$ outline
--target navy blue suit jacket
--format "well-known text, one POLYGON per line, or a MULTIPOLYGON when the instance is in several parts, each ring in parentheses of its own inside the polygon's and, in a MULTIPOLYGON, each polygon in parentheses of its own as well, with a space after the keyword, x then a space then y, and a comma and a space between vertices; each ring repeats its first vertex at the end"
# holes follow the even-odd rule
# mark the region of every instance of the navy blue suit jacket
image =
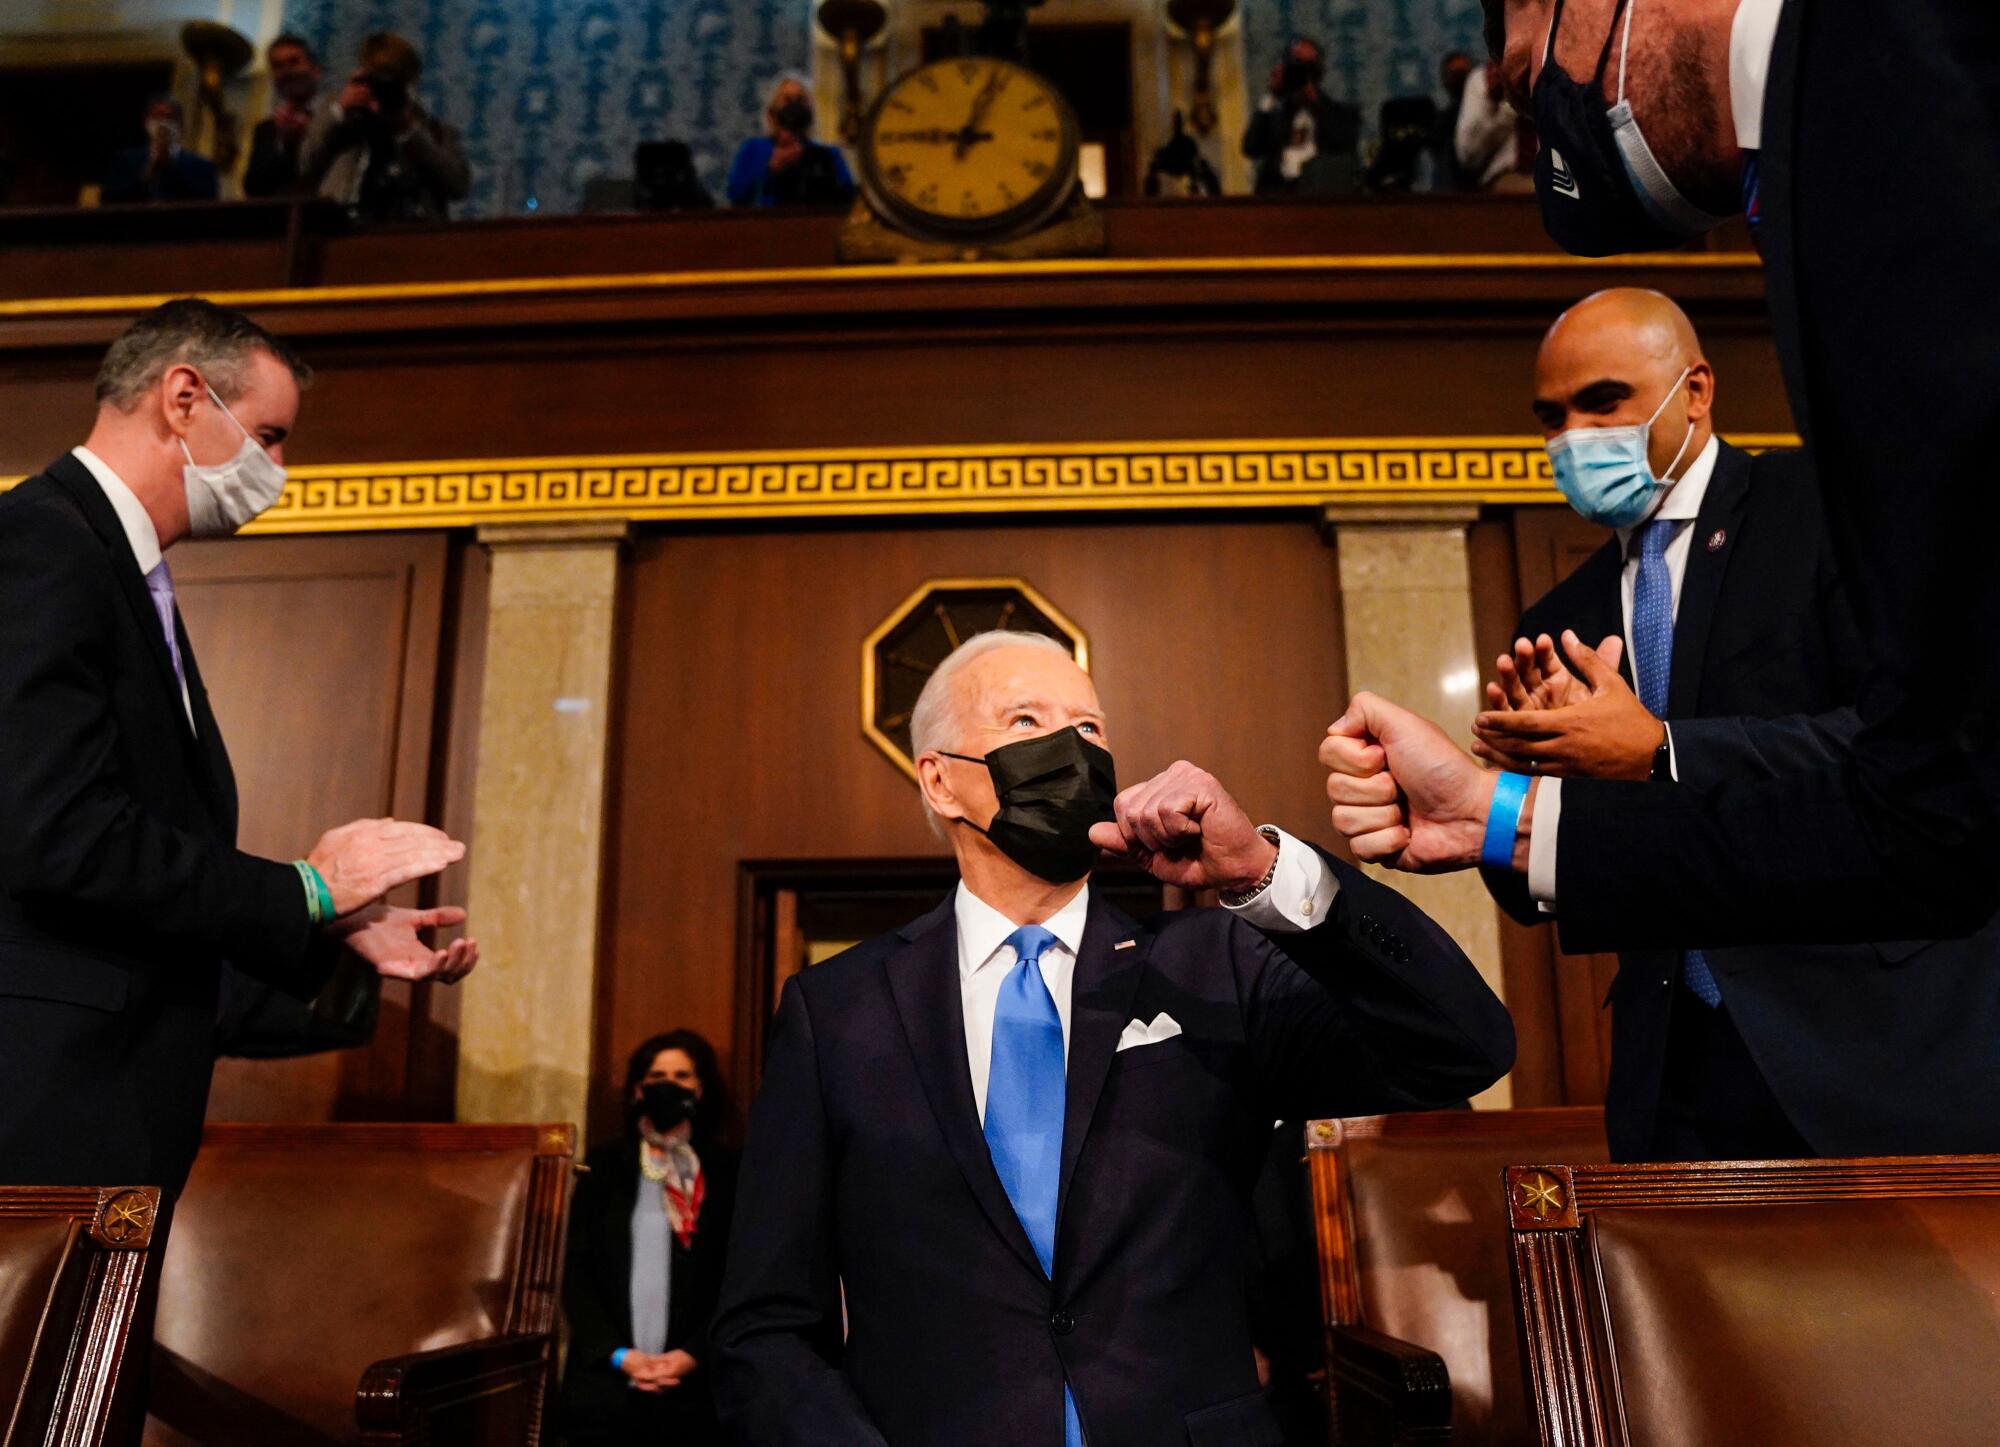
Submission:
MULTIPOLYGON (((1809 946, 1779 944, 1706 951, 1738 1030, 1793 1125, 1817 1151, 1827 1156, 2000 1151, 2000 921, 1967 938, 1809 946)), ((1696 791, 1837 767, 1860 726, 1854 704, 1867 671, 1867 652, 1840 581, 1811 460, 1801 452, 1748 455, 1724 443, 1694 531, 1677 614, 1667 713, 1680 783, 1696 791)), ((1682 967, 1679 949, 1635 947, 1612 931, 1621 966, 1611 992, 1614 1052, 1605 1109, 1611 1151, 1618 1160, 1644 1159, 1649 1153, 1666 1065, 1669 1013, 1682 967)), ((1576 630, 1587 642, 1622 633, 1621 558, 1615 538, 1523 614, 1516 636, 1576 630)), ((1526 924, 1540 919, 1517 875, 1485 875, 1500 902, 1526 924)), ((1586 886, 1559 879, 1559 912, 1590 907, 1586 886)), ((1670 897, 1674 882, 1660 879, 1652 889, 1670 897)))
POLYGON ((1247 1206, 1273 1120, 1427 1107, 1463 1100, 1509 1069, 1515 1044, 1510 1018, 1458 947, 1414 905, 1350 867, 1329 859, 1340 885, 1327 921, 1307 933, 1267 936, 1220 909, 1172 912, 1140 925, 1094 896, 1076 964, 1054 1277, 1045 1277, 991 1163, 973 1098, 960 1001, 955 913, 949 901, 915 922, 793 977, 784 991, 753 1116, 715 1341, 723 1419, 739 1443, 999 1447, 1060 1443, 1063 1382, 1069 1381, 1092 1447, 1279 1443, 1256 1383, 1247 1313, 1247 1206), (1166 1011, 1183 1027, 1179 1037, 1117 1053, 1125 1024, 1166 1011))

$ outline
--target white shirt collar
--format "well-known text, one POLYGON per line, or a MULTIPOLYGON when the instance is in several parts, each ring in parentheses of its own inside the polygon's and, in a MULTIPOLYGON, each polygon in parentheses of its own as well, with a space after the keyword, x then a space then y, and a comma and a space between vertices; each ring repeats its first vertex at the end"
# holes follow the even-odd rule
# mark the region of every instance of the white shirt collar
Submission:
POLYGON ((1774 48, 1775 34, 1784 0, 1740 0, 1732 21, 1729 52, 1730 104, 1738 147, 1746 151, 1760 149, 1762 113, 1771 56, 1774 48))
MULTIPOLYGON (((1690 521, 1698 517, 1719 456, 1720 439, 1713 434, 1687 472, 1668 489, 1658 508, 1645 521, 1690 521)), ((1622 552, 1628 549, 1631 536, 1645 523, 1616 530, 1622 552)))
MULTIPOLYGON (((967 977, 993 963, 1007 939, 1020 926, 972 893, 962 879, 954 895, 954 908, 961 947, 959 957, 962 977, 967 977)), ((1087 919, 1089 890, 1087 882, 1068 903, 1042 924, 1072 956, 1077 956, 1087 919)))
POLYGON ((163 560, 156 528, 146 509, 129 487, 110 467, 85 446, 76 446, 71 453, 91 474, 107 497, 122 526, 142 576, 150 574, 163 560))

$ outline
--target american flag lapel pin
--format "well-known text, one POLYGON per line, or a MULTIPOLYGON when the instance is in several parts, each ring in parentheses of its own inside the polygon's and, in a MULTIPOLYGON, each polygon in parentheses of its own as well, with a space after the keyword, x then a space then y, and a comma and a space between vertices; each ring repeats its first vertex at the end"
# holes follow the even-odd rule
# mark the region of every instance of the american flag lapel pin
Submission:
POLYGON ((1134 947, 1136 942, 1134 939, 1127 939, 1116 943, 1113 947, 1114 951, 1128 949, 1134 947))

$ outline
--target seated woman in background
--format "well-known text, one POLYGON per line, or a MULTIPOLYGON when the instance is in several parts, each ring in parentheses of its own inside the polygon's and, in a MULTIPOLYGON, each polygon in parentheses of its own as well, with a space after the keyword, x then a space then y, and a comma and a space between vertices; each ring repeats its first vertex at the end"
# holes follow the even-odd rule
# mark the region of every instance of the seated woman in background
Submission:
POLYGON ((856 186, 839 149, 809 139, 815 116, 810 90, 804 77, 791 73, 780 76, 768 99, 765 113, 771 136, 744 140, 736 155, 726 183, 730 204, 740 207, 791 205, 840 205, 852 201, 856 186))
POLYGON ((717 1305, 739 1158, 725 1143, 735 1124, 712 1046, 698 1033, 676 1029, 644 1041, 630 1056, 624 1084, 626 1127, 622 1137, 591 1150, 576 1188, 570 1216, 565 1302, 571 1334, 563 1399, 564 1430, 571 1447, 624 1447, 628 1444, 701 1446, 721 1440, 709 1381, 707 1331, 717 1305))

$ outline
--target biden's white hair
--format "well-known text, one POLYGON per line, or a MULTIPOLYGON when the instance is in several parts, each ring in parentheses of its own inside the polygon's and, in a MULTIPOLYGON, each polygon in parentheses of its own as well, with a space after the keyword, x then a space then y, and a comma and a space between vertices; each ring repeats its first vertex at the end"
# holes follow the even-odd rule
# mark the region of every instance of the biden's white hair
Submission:
MULTIPOLYGON (((954 682, 956 674, 978 657, 1006 647, 1038 648, 1072 658, 1069 648, 1046 634, 1014 630, 991 630, 973 635, 951 652, 932 673, 920 693, 910 716, 912 758, 933 750, 961 751, 969 721, 954 682)), ((923 807, 934 832, 945 838, 945 824, 920 791, 923 807)))

